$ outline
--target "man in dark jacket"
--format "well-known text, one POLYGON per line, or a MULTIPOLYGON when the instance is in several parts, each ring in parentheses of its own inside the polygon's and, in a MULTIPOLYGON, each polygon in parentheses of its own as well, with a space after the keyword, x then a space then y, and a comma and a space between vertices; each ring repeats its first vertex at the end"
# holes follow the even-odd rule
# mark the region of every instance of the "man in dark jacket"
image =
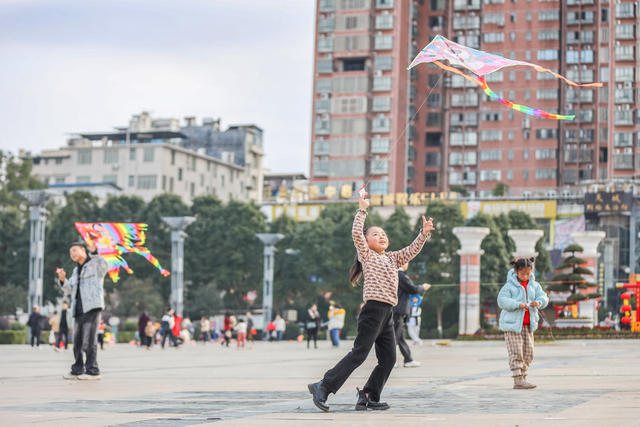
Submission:
POLYGON ((34 347, 34 345, 39 348, 40 342, 40 336, 42 328, 42 317, 39 312, 39 308, 36 304, 33 308, 33 311, 30 315, 27 324, 30 328, 31 339, 30 342, 31 346, 34 347))
POLYGON ((408 276, 405 271, 408 267, 408 263, 400 268, 398 272, 398 303, 393 309, 393 313, 396 341, 404 358, 404 367, 415 367, 420 366, 420 363, 412 359, 410 350, 405 338, 405 324, 410 312, 410 295, 424 292, 430 288, 430 284, 415 285, 408 276))

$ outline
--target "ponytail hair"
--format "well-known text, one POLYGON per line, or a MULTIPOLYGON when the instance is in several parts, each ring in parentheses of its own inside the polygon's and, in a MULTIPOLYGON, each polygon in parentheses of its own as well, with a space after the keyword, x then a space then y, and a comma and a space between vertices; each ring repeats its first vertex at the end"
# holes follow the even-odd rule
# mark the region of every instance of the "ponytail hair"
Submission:
MULTIPOLYGON (((353 287, 357 287, 359 281, 363 274, 363 267, 361 263, 358 258, 358 253, 356 252, 353 262, 349 269, 349 282, 353 287)), ((363 229, 363 234, 366 238, 368 228, 363 229)))
POLYGON ((525 268, 532 268, 535 261, 535 257, 519 257, 521 258, 516 258, 510 262, 510 264, 515 269, 513 270, 518 271, 525 268))
POLYGON ((349 278, 350 284, 354 287, 358 286, 358 283, 363 274, 363 270, 362 265, 358 258, 358 254, 356 253, 353 263, 349 269, 349 278))

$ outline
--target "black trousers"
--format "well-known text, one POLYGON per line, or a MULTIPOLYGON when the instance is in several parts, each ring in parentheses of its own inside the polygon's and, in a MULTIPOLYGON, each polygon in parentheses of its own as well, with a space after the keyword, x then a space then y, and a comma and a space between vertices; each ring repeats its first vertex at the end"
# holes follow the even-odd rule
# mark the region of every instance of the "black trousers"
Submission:
POLYGON ((405 339, 405 326, 407 315, 402 314, 393 312, 393 315, 395 336, 396 338, 396 342, 404 359, 404 363, 408 363, 412 361, 411 352, 409 347, 405 339))
POLYGON ((100 315, 101 310, 97 309, 79 315, 75 319, 75 324, 73 336, 73 350, 75 359, 75 363, 71 367, 71 373, 74 375, 80 375, 84 373, 91 375, 100 375, 97 360, 97 332, 100 315), (86 356, 86 362, 83 358, 83 352, 86 356))
POLYGON ((371 349, 375 344, 375 351, 378 362, 363 389, 372 401, 379 401, 382 390, 396 362, 396 344, 392 311, 392 305, 371 300, 365 303, 358 318, 357 335, 352 349, 336 366, 325 373, 323 380, 324 384, 330 392, 336 393, 355 369, 365 361, 371 349))
POLYGON ((311 339, 313 339, 314 343, 314 347, 317 348, 317 344, 318 328, 309 328, 307 331, 307 348, 310 348, 311 339))
POLYGON ((41 329, 37 328, 32 328, 30 329, 31 337, 30 343, 32 347, 35 346, 39 347, 40 343, 40 341, 41 329))
POLYGON ((166 340, 168 337, 170 340, 170 345, 173 344, 173 346, 177 347, 178 343, 176 338, 173 334, 171 330, 165 330, 164 333, 161 344, 161 347, 164 348, 166 340))
POLYGON ((62 341, 64 341, 65 348, 66 350, 68 345, 69 339, 69 335, 68 330, 62 331, 64 330, 60 330, 60 331, 56 336, 56 347, 59 348, 62 341))

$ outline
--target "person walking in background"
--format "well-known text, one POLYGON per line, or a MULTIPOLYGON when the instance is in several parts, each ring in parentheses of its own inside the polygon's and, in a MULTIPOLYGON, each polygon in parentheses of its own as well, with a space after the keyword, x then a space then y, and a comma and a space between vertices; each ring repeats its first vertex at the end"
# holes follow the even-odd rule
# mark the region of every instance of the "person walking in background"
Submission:
POLYGON ((412 360, 410 349, 405 339, 405 324, 410 314, 410 295, 424 292, 430 288, 430 284, 415 285, 406 273, 409 264, 407 263, 398 269, 398 303, 393 309, 394 331, 397 344, 404 359, 404 367, 415 367, 420 366, 420 362, 412 360))
POLYGON ((180 344, 180 340, 179 342, 178 339, 181 335, 182 329, 182 322, 183 318, 180 316, 174 311, 173 315, 174 323, 172 329, 172 333, 175 338, 176 338, 176 342, 175 346, 177 349, 180 344))
POLYGON ((170 340, 170 345, 178 346, 177 340, 172 331, 175 325, 174 312, 173 308, 169 308, 163 316, 161 320, 161 328, 163 332, 163 336, 161 344, 162 349, 164 349, 167 338, 170 340))
POLYGON ((105 330, 106 326, 103 318, 101 316, 100 322, 98 326, 98 332, 97 330, 98 335, 97 339, 101 350, 104 350, 104 344, 105 330))
POLYGON ((252 318, 252 314, 249 310, 246 314, 247 330, 247 340, 249 344, 249 348, 253 350, 254 339, 254 335, 256 332, 254 328, 254 322, 252 318))
POLYGON ((282 318, 280 314, 278 314, 277 316, 276 314, 275 325, 275 329, 277 338, 277 341, 282 341, 284 332, 285 332, 286 328, 286 323, 284 319, 282 318))
POLYGON ((225 347, 229 347, 229 345, 232 335, 232 326, 231 313, 227 312, 225 315, 223 323, 223 333, 224 341, 220 343, 227 346, 225 347))
POLYGON ((53 333, 55 338, 54 341, 53 345, 54 347, 54 351, 59 351, 57 344, 59 340, 60 332, 59 334, 60 318, 56 309, 53 315, 49 320, 48 322, 51 328, 51 332, 53 333))
POLYGON ((59 320, 59 332, 58 337, 56 341, 56 348, 60 348, 60 344, 64 339, 64 349, 67 350, 69 339, 69 328, 68 309, 68 305, 66 301, 62 303, 62 309, 60 313, 59 320))
POLYGON ((28 319, 27 325, 30 329, 30 336, 31 334, 30 343, 31 347, 35 347, 39 349, 40 341, 40 337, 42 329, 42 316, 39 312, 39 307, 36 305, 34 305, 32 310, 33 310, 28 319))
POLYGON ((205 316, 203 315, 200 321, 200 325, 201 337, 204 343, 206 344, 210 339, 210 323, 209 319, 205 316))
POLYGON ((146 312, 143 312, 140 316, 138 320, 138 327, 139 345, 142 347, 144 344, 145 330, 147 323, 150 319, 146 312))
POLYGON ((504 332, 509 358, 509 366, 512 373, 514 384, 513 389, 531 389, 537 386, 526 381, 527 371, 533 359, 534 353, 534 333, 538 326, 539 320, 539 310, 545 308, 549 302, 549 298, 535 278, 533 272, 534 258, 517 258, 510 263, 513 267, 507 274, 507 280, 499 292, 497 299, 498 305, 502 310, 500 314, 499 327, 504 332))
POLYGON ((242 319, 240 319, 237 323, 234 328, 237 334, 237 348, 245 348, 246 343, 247 327, 247 323, 242 319))
POLYGON ((332 344, 334 347, 338 347, 340 343, 340 333, 344 325, 345 318, 346 312, 339 304, 332 302, 329 309, 328 314, 329 323, 328 324, 328 328, 331 338, 332 344))
POLYGON ((317 338, 321 323, 321 317, 316 304, 314 304, 308 309, 307 316, 307 320, 306 324, 307 332, 307 347, 309 350, 310 346, 311 338, 314 342, 314 348, 317 349, 317 338))
POLYGON ((149 350, 152 344, 154 335, 155 333, 155 328, 152 321, 148 319, 144 332, 145 341, 146 349, 149 350))
POLYGON ((410 298, 410 313, 409 318, 407 324, 408 334, 412 341, 414 345, 422 345, 422 341, 419 336, 419 334, 421 323, 421 319, 422 311, 421 306, 422 298, 418 295, 412 295, 410 298))
POLYGON ((70 258, 77 264, 68 280, 65 272, 62 268, 57 269, 59 286, 71 294, 72 301, 71 310, 75 319, 73 346, 75 361, 71 368, 70 374, 63 376, 66 379, 96 380, 101 378, 97 360, 97 332, 100 314, 104 307, 104 278, 108 270, 108 264, 105 258, 98 254, 96 245, 92 243, 88 248, 82 241, 71 243, 69 250, 70 258), (83 358, 83 352, 86 356, 86 362, 83 358))

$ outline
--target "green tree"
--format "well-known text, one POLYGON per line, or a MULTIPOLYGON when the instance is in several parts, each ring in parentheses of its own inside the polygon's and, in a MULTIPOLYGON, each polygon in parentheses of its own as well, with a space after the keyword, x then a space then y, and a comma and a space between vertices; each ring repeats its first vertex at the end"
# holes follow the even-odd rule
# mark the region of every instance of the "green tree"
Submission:
POLYGON ((12 284, 7 284, 0 286, 0 315, 15 315, 18 307, 21 307, 25 312, 27 308, 27 290, 24 286, 20 286, 12 284))
MULTIPOLYGON (((418 271, 417 279, 421 283, 427 282, 436 285, 425 294, 425 302, 423 302, 423 329, 432 329, 436 326, 439 336, 443 334, 445 329, 449 329, 458 322, 458 306, 460 261, 456 251, 460 248, 459 241, 453 232, 453 228, 464 225, 464 220, 458 204, 448 204, 438 201, 428 204, 425 214, 426 218, 433 217, 435 229, 430 240, 425 245, 421 253, 414 260, 411 272, 418 271)), ((422 227, 422 220, 418 218, 417 229, 422 227)))
POLYGON ((575 302, 598 297, 601 295, 595 294, 588 295, 579 292, 579 289, 584 289, 595 286, 596 284, 587 282, 583 275, 593 275, 593 271, 581 266, 586 264, 586 260, 580 258, 575 254, 585 251, 579 244, 571 244, 564 249, 562 253, 567 254, 560 265, 556 266, 559 273, 553 277, 553 283, 547 287, 549 290, 557 292, 565 292, 570 291, 571 295, 567 298, 567 302, 575 302))
POLYGON ((37 189, 42 189, 46 186, 31 174, 32 170, 32 163, 30 159, 22 160, 17 159, 9 152, 4 152, 0 150, 0 207, 9 206, 18 206, 24 203, 24 199, 16 192, 20 190, 37 189))
POLYGON ((397 207, 390 217, 385 221, 382 226, 386 233, 393 248, 400 248, 408 246, 415 238, 416 233, 412 226, 410 217, 402 207, 397 207))
POLYGON ((162 316, 164 309, 164 303, 161 295, 153 284, 153 279, 149 277, 144 278, 132 277, 117 286, 115 293, 117 302, 114 313, 125 318, 137 316, 143 312, 147 312, 150 317, 158 318, 162 316))
POLYGON ((508 193, 509 189, 509 185, 505 183, 499 182, 498 182, 492 191, 492 195, 497 197, 501 197, 506 195, 508 193))

